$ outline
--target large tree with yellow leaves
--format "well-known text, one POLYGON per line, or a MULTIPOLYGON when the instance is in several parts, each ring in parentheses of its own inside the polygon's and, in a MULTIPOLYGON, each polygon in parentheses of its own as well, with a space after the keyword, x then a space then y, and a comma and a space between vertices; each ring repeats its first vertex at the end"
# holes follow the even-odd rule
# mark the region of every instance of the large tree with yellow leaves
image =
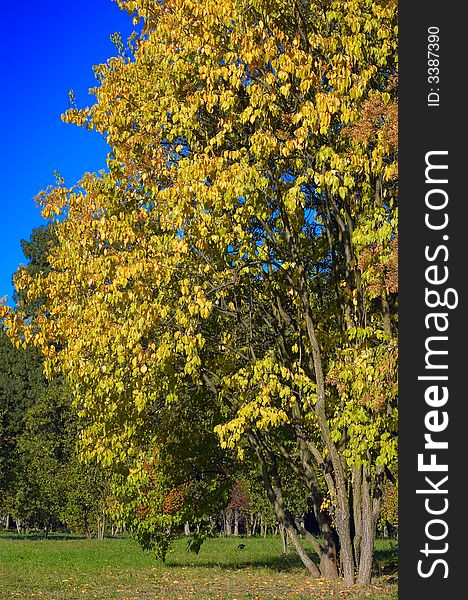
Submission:
POLYGON ((396 304, 396 3, 392 0, 225 0, 120 1, 142 29, 106 64, 97 66, 96 104, 89 108, 68 110, 65 120, 103 133, 111 147, 106 174, 86 175, 75 188, 55 187, 40 195, 45 217, 56 217, 59 242, 48 257, 54 270, 46 276, 19 274, 15 284, 31 298, 46 297, 33 321, 24 320, 19 311, 6 319, 16 340, 41 346, 50 373, 59 368, 68 378, 87 423, 80 440, 84 451, 105 463, 134 462, 161 439, 159 414, 186 401, 194 388, 204 399, 221 444, 242 456, 255 456, 262 469, 265 488, 277 516, 312 574, 335 578, 341 572, 346 585, 370 580, 374 537, 385 473, 396 458, 396 304), (303 482, 322 534, 317 539, 304 530, 291 513, 282 480, 285 464, 303 482), (317 564, 301 548, 300 534, 309 538, 319 558, 317 564))

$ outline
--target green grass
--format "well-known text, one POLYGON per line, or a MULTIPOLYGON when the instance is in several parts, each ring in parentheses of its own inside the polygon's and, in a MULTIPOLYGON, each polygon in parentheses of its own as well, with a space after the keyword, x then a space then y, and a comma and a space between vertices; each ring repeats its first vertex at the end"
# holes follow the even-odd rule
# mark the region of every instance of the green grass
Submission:
POLYGON ((276 598, 326 600, 330 598, 341 598, 375 600, 397 599, 397 588, 395 574, 396 546, 393 542, 379 540, 377 548, 377 576, 368 588, 345 590, 338 584, 310 578, 295 554, 283 556, 281 542, 274 538, 219 538, 206 540, 198 556, 187 552, 187 539, 178 539, 165 564, 155 559, 153 555, 142 551, 132 540, 125 538, 106 539, 101 541, 68 536, 55 536, 49 539, 0 534, 0 600, 15 598, 70 599, 171 600, 188 599, 259 600, 276 598), (238 543, 245 543, 245 548, 239 550, 238 543))

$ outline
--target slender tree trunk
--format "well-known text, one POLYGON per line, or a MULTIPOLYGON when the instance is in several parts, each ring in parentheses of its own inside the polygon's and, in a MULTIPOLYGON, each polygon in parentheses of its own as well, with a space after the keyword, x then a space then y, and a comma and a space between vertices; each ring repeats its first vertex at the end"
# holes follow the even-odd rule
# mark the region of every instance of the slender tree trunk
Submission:
POLYGON ((231 511, 225 511, 224 515, 225 519, 225 534, 226 536, 230 536, 232 535, 231 518, 231 511))
POLYGON ((246 514, 245 512, 245 534, 250 537, 251 535, 252 523, 252 519, 251 515, 247 512, 246 514))
POLYGON ((283 550, 283 554, 289 554, 289 549, 288 544, 286 531, 284 526, 280 526, 281 535, 282 541, 283 550))
POLYGON ((360 552, 363 529, 362 516, 362 467, 354 467, 352 475, 352 491, 354 532, 353 545, 355 557, 355 563, 358 565, 360 561, 360 552))
POLYGON ((250 534, 251 536, 255 536, 256 532, 258 517, 258 516, 256 513, 253 519, 251 525, 250 534))
POLYGON ((368 583, 371 578, 375 531, 373 522, 371 501, 369 485, 369 476, 367 470, 364 469, 362 481, 362 540, 361 544, 358 574, 357 579, 359 583, 368 583))
POLYGON ((317 390, 317 400, 315 411, 320 432, 323 442, 328 452, 333 472, 336 515, 335 514, 336 528, 340 543, 340 560, 343 573, 343 583, 347 588, 354 584, 354 566, 355 568, 350 526, 350 510, 346 484, 346 479, 342 462, 331 436, 325 410, 325 380, 320 347, 316 335, 305 274, 303 266, 300 262, 295 240, 291 238, 293 251, 299 263, 298 269, 301 287, 300 294, 308 339, 311 347, 313 368, 315 375, 317 390))
POLYGON ((238 536, 239 534, 239 520, 238 509, 234 509, 233 514, 234 512, 234 536, 238 536))
POLYGON ((185 523, 184 526, 184 535, 189 536, 191 532, 190 531, 190 527, 189 523, 185 523))

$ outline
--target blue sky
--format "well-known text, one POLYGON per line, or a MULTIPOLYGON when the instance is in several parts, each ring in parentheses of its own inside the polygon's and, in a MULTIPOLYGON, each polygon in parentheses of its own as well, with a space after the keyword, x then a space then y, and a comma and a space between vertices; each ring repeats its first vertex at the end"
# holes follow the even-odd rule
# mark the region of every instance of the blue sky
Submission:
POLYGON ((12 293, 11 276, 23 259, 20 240, 29 239, 32 229, 44 223, 33 198, 38 192, 55 181, 54 170, 58 171, 69 185, 76 182, 84 172, 104 169, 108 148, 102 136, 61 122, 60 116, 69 106, 68 91, 74 89, 78 106, 88 105, 94 101, 87 91, 96 84, 91 66, 105 61, 116 52, 109 37, 118 30, 125 39, 132 31, 131 19, 111 0, 76 0, 72 2, 61 0, 24 0, 20 3, 2 2, 0 9, 0 38, 3 44, 1 65, 0 92, 1 137, 0 142, 0 205, 1 213, 0 258, 0 298, 8 294, 10 305, 12 293))

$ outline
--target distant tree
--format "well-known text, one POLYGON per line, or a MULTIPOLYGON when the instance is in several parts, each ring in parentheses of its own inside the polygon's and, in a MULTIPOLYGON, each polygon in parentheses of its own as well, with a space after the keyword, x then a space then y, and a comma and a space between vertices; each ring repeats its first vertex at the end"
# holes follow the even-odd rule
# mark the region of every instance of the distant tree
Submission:
MULTIPOLYGON (((104 513, 103 482, 107 480, 101 469, 99 474, 80 462, 77 448, 78 420, 76 409, 72 407, 70 390, 60 375, 47 382, 43 372, 44 360, 38 349, 22 344, 16 349, 2 329, 0 336, 0 491, 0 513, 12 514, 21 530, 27 527, 39 527, 47 534, 52 528, 65 522, 73 529, 88 534, 97 531, 104 513)), ((27 261, 24 271, 33 277, 47 275, 51 269, 46 255, 57 241, 52 223, 33 230, 29 241, 22 240, 23 252, 27 261)), ((37 312, 43 303, 43 299, 30 300, 20 291, 14 295, 17 304, 32 323, 37 312)))
MULTIPOLYGON (((21 240, 21 245, 24 256, 26 260, 26 271, 31 277, 35 277, 39 275, 45 276, 49 273, 51 268, 48 258, 48 254, 53 246, 57 244, 57 239, 55 231, 55 226, 51 221, 46 224, 33 229, 29 240, 21 240)), ((34 300, 27 299, 24 291, 15 289, 14 295, 14 299, 17 305, 23 309, 30 318, 44 302, 44 298, 38 298, 34 300)))
POLYGON ((382 501, 382 508, 379 521, 380 531, 386 536, 397 534, 399 521, 398 488, 398 481, 393 482, 387 481, 384 489, 382 501))
POLYGON ((16 349, 3 330, 0 333, 0 513, 26 517, 29 512, 25 513, 25 504, 19 501, 20 497, 31 496, 34 490, 29 490, 29 484, 23 486, 23 477, 26 467, 23 460, 23 454, 20 442, 22 434, 25 430, 27 412, 47 389, 47 384, 42 371, 42 357, 34 347, 16 349))
POLYGON ((61 519, 72 532, 83 534, 90 539, 94 534, 99 539, 103 539, 106 527, 106 523, 112 504, 110 498, 111 475, 99 465, 84 463, 77 458, 76 449, 64 470, 65 479, 64 484, 65 499, 60 512, 61 519))

